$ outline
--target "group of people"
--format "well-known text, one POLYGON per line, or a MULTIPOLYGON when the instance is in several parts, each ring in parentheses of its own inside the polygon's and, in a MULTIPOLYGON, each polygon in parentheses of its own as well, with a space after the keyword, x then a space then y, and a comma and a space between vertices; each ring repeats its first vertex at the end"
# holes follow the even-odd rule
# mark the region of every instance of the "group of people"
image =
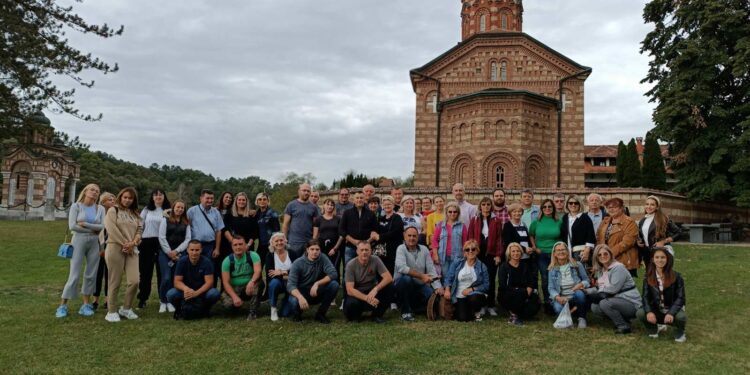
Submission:
POLYGON ((237 311, 245 306, 248 319, 257 319, 260 302, 268 299, 273 322, 284 316, 297 321, 316 303, 315 320, 328 324, 327 311, 335 302, 340 285, 344 290, 341 308, 348 321, 358 321, 366 315, 379 324, 388 309, 400 310, 402 321, 415 321, 415 314, 426 310, 433 294, 450 302, 455 320, 478 321, 487 314, 498 316, 497 302, 509 315, 509 324, 522 325, 525 319, 533 319, 543 307, 546 314, 557 315, 567 306, 579 328, 587 328, 587 311, 610 318, 618 334, 631 333, 630 320, 639 317, 653 338, 667 325, 674 325, 675 341, 685 341, 685 295, 682 277, 673 270, 674 255, 670 245, 680 234, 680 229, 663 213, 658 196, 647 197, 644 216, 638 223, 628 216, 621 198, 604 199, 592 193, 583 201, 575 195, 556 194, 536 207, 532 190, 522 190, 519 203, 506 204, 504 189, 497 189, 476 206, 465 200, 464 186, 456 183, 452 189, 453 199, 404 196, 402 188, 393 188, 390 195, 377 197, 371 184, 352 192, 341 188, 337 200, 326 199, 319 205, 320 196, 306 183, 299 186, 297 198, 289 202, 281 215, 271 208, 269 195, 260 192, 252 206, 246 193, 223 192, 214 206, 215 192, 202 190, 199 204, 187 209, 185 201, 170 202, 163 190, 155 189, 141 212, 135 190, 127 187, 115 195, 100 192, 97 184, 86 186, 70 210, 69 225, 74 234, 70 272, 56 317, 68 316, 68 300, 78 297, 78 279, 85 262, 80 315, 91 316, 97 308, 103 278, 105 282, 107 322, 138 318, 132 307, 144 308, 150 296, 153 272, 156 268, 160 313, 169 312, 179 316, 207 316, 215 302, 237 311), (635 280, 640 264, 647 266, 642 293, 637 290, 635 280), (117 298, 123 272, 127 281, 124 303, 118 307, 117 298))

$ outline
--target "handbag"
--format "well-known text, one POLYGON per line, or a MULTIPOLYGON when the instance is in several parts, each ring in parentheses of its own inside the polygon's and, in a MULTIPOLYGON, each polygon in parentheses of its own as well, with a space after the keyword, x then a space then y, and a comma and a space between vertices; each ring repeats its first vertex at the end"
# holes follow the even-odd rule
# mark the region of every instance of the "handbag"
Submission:
POLYGON ((427 319, 432 321, 439 320, 453 320, 453 307, 451 303, 450 299, 446 299, 442 296, 437 293, 433 293, 429 299, 428 299, 426 311, 427 319))
POLYGON ((59 246, 57 256, 65 259, 69 259, 72 258, 74 249, 72 244, 68 241, 68 232, 66 231, 64 242, 59 246))
POLYGON ((559 329, 565 329, 573 327, 573 323, 569 305, 569 302, 566 302, 563 308, 553 325, 554 328, 559 329))

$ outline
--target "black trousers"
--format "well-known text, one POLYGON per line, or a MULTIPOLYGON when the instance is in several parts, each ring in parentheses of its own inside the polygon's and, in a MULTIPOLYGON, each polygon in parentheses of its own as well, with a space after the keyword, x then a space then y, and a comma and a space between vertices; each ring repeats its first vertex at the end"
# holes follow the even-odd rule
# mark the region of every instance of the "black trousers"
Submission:
POLYGON ((373 318, 378 317, 382 317, 390 305, 394 293, 391 285, 389 285, 377 293, 376 298, 380 301, 376 308, 366 302, 350 296, 344 301, 344 313, 348 321, 358 320, 364 312, 371 311, 373 318))
POLYGON ((107 297, 108 283, 108 272, 104 256, 101 256, 99 261, 96 279, 95 291, 93 296, 98 297, 100 296, 102 289, 102 284, 104 284, 104 296, 107 297))
POLYGON ((479 312, 486 304, 487 300, 487 296, 478 292, 477 294, 472 294, 464 298, 458 298, 456 303, 453 304, 454 312, 454 316, 457 321, 461 321, 463 322, 475 320, 475 314, 479 312))
POLYGON ((162 251, 157 237, 152 238, 144 238, 138 248, 139 252, 139 270, 140 274, 139 291, 137 296, 138 300, 143 302, 147 301, 151 293, 152 287, 152 279, 154 268, 156 266, 157 285, 161 285, 161 273, 158 258, 158 252, 162 251))
POLYGON ((535 316, 538 312, 540 308, 540 303, 538 294, 534 292, 529 296, 525 288, 511 288, 500 293, 499 300, 502 307, 514 314, 522 318, 529 318, 535 316))
POLYGON ((487 296, 487 307, 495 307, 496 291, 496 282, 498 267, 495 263, 494 256, 488 255, 483 255, 480 259, 485 265, 488 271, 489 281, 489 292, 487 296))

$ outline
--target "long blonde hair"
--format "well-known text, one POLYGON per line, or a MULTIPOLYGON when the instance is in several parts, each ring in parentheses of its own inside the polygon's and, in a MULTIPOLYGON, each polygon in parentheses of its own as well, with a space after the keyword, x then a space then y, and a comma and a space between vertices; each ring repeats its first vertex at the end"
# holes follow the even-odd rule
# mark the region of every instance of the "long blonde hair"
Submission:
POLYGON ((238 192, 234 197, 233 203, 231 209, 231 215, 235 217, 249 217, 251 211, 249 198, 248 198, 247 194, 243 192, 238 192), (245 197, 246 202, 246 206, 244 212, 240 212, 238 206, 237 207, 238 198, 242 196, 245 197))
MULTIPOLYGON (((81 190, 81 191, 78 197, 77 202, 80 202, 84 200, 87 191, 92 188, 97 188, 95 189, 100 190, 99 186, 97 184, 91 183, 87 185, 81 190)), ((96 201, 96 199, 94 203, 98 203, 96 201)))
POLYGON ((555 253, 557 247, 561 245, 568 253, 568 263, 565 264, 571 264, 571 267, 577 267, 577 263, 575 259, 570 255, 570 252, 566 243, 561 241, 557 241, 553 246, 552 254, 550 264, 548 267, 548 270, 551 270, 556 267, 564 265, 559 263, 557 258, 554 253, 555 253))

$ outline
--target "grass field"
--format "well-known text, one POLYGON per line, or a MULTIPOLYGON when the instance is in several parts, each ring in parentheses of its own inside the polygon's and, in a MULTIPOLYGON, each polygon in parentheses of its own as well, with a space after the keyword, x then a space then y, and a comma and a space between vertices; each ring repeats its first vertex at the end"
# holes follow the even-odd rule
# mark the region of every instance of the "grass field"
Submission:
POLYGON ((155 296, 146 309, 138 311, 142 319, 115 324, 107 323, 101 310, 91 319, 76 315, 81 301, 72 301, 70 317, 56 320, 54 313, 68 270, 68 262, 56 257, 56 250, 64 235, 64 223, 22 222, 2 221, 0 225, 0 251, 4 272, 0 273, 0 373, 238 373, 490 373, 676 373, 750 374, 749 288, 750 248, 711 246, 677 246, 676 269, 683 274, 687 284, 688 340, 685 344, 674 344, 669 333, 656 340, 649 339, 640 323, 633 323, 635 333, 626 337, 616 337, 609 322, 590 316, 588 329, 559 331, 552 328, 553 319, 545 317, 521 327, 508 326, 505 316, 485 319, 480 323, 429 322, 421 315, 416 323, 402 323, 395 312, 388 313, 389 322, 383 326, 370 323, 347 324, 338 309, 328 314, 334 323, 326 327, 307 319, 301 323, 269 321, 267 305, 262 308, 260 320, 249 322, 242 316, 226 316, 222 308, 215 307, 216 316, 208 320, 194 322, 174 321, 169 314, 158 314, 155 296))

